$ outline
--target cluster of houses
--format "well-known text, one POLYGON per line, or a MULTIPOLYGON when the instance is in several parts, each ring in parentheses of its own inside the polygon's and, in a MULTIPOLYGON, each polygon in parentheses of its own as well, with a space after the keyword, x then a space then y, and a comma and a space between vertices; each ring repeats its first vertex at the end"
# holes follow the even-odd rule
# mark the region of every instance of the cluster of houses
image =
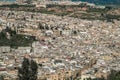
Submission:
POLYGON ((120 59, 119 60, 120 54, 120 22, 116 20, 115 19, 114 23, 105 21, 96 20, 92 20, 92 21, 69 17, 63 16, 64 17, 58 16, 45 14, 28 12, 20 11, 10 11, 0 10, 0 32, 8 27, 15 31, 19 34, 30 35, 35 36, 38 41, 32 42, 31 46, 25 47, 19 47, 15 49, 10 47, 11 46, 0 46, 0 75, 4 75, 5 79, 6 80, 12 80, 17 79, 17 70, 19 66, 20 68, 24 57, 27 57, 32 59, 36 61, 39 67, 38 70, 38 80, 74 80, 78 78, 78 79, 83 80, 90 77, 93 78, 100 77, 104 76, 106 79, 111 69, 120 70, 120 63, 119 65, 120 59))

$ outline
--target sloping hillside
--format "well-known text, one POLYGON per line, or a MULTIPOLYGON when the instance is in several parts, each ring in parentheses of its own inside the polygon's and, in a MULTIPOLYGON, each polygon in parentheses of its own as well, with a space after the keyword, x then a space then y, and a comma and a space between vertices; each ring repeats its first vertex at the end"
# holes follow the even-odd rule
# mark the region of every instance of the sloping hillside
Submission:
POLYGON ((112 5, 120 5, 120 0, 71 0, 74 1, 83 1, 92 3, 99 4, 112 5))

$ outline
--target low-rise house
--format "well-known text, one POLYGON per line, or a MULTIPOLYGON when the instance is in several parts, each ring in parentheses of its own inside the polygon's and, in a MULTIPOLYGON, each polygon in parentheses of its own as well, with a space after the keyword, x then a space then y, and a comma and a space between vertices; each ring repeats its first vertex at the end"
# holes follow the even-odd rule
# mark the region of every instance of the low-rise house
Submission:
POLYGON ((0 53, 6 53, 10 52, 11 48, 8 46, 3 46, 1 47, 0 48, 0 53))
POLYGON ((31 51, 31 47, 18 47, 18 49, 16 49, 16 53, 24 54, 32 52, 31 51))

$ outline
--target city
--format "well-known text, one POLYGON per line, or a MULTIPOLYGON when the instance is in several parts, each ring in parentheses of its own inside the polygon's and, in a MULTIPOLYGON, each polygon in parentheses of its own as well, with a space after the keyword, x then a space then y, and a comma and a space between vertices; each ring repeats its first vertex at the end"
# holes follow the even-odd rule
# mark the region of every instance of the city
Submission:
POLYGON ((107 80, 108 76, 111 72, 111 70, 120 71, 120 19, 119 8, 115 9, 109 9, 104 6, 98 6, 93 4, 81 2, 73 2, 69 0, 58 1, 44 0, 18 0, 15 2, 0 2, 0 59, 0 75, 4 76, 4 80, 18 80, 18 68, 22 66, 22 61, 23 63, 24 58, 32 59, 37 63, 38 67, 37 80, 84 80, 88 78, 94 79, 103 77, 107 80), (87 10, 106 10, 100 14, 104 16, 99 16, 99 13, 91 12, 92 16, 88 14, 87 15, 87 10), (64 11, 64 8, 58 8, 58 6, 65 6, 67 10, 64 11), (107 15, 113 16, 111 17, 103 17, 107 15), (82 8, 77 7, 81 4, 82 8), (76 13, 74 12, 79 10, 80 12, 76 13), (82 16, 89 15, 86 18, 82 16), (65 12, 67 14, 62 13, 61 11, 65 12), (52 8, 46 6, 53 6, 52 8), (41 11, 45 9, 47 11, 41 11), (117 14, 114 16, 111 14, 117 14), (71 9, 75 8, 74 10, 71 9), (110 12, 113 11, 115 12, 110 12), (55 13, 56 10, 56 15, 55 13), (72 4, 72 8, 71 7, 72 4))

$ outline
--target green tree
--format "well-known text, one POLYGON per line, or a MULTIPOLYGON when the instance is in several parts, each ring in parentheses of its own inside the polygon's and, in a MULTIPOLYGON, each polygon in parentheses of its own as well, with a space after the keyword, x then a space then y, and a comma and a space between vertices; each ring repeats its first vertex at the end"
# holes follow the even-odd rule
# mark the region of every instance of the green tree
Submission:
POLYGON ((111 70, 111 73, 109 74, 107 79, 104 78, 104 77, 92 79, 91 78, 83 79, 86 80, 120 80, 120 71, 111 70))
POLYGON ((38 67, 35 61, 31 60, 30 68, 31 68, 30 75, 30 77, 31 75, 30 80, 37 80, 37 74, 38 72, 37 71, 38 67))
POLYGON ((29 71, 29 66, 30 64, 28 59, 26 58, 24 58, 24 61, 22 63, 22 67, 18 69, 18 74, 19 80, 29 80, 29 76, 30 78, 29 74, 30 76, 29 71))
POLYGON ((0 75, 0 80, 4 80, 4 76, 2 75, 0 75))
POLYGON ((28 4, 31 4, 32 2, 32 0, 26 0, 27 5, 28 4))
POLYGON ((18 70, 18 76, 19 80, 37 80, 37 73, 38 67, 36 62, 32 60, 27 59, 29 58, 24 58, 24 61, 22 63, 22 68, 21 66, 18 70))
POLYGON ((120 80, 120 71, 111 70, 111 74, 108 76, 108 80, 120 80))

